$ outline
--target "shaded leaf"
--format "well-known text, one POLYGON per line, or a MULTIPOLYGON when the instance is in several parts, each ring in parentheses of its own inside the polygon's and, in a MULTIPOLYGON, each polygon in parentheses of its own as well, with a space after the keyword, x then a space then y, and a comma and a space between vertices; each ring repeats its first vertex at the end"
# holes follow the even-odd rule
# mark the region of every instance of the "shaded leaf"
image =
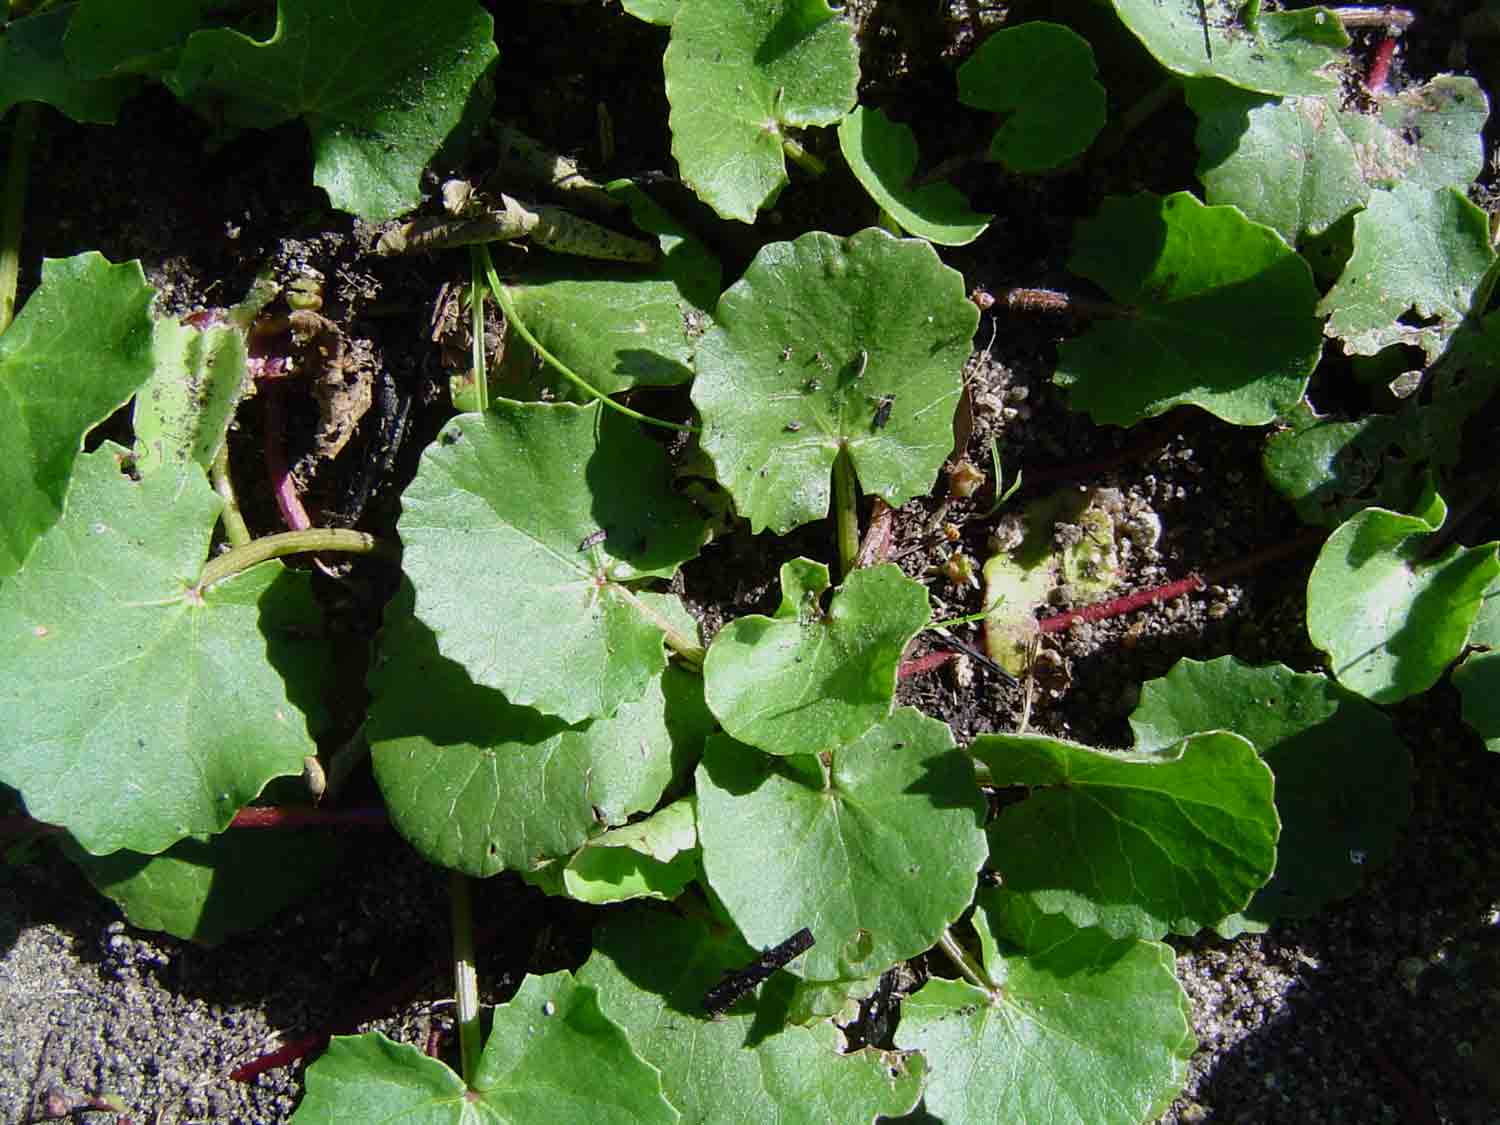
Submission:
POLYGON ((112 124, 123 101, 139 87, 136 82, 127 78, 99 79, 80 75, 71 69, 65 56, 64 40, 74 10, 66 6, 14 20, 0 30, 0 116, 19 103, 38 102, 52 106, 77 122, 112 124))
POLYGON ((1085 151, 1106 121, 1106 92, 1096 79, 1097 69, 1090 44, 1065 26, 1043 21, 1033 21, 1001 29, 990 35, 958 70, 959 100, 967 105, 1009 115, 995 132, 989 150, 989 157, 1015 172, 1035 173, 1058 167, 1085 151))
POLYGON ((189 39, 169 83, 178 96, 211 119, 233 127, 268 128, 300 116, 310 129, 315 156, 314 183, 325 189, 333 206, 375 221, 394 218, 421 203, 420 175, 460 122, 476 86, 497 57, 491 16, 472 0, 432 0, 417 7, 402 0, 365 0, 357 6, 338 0, 279 0, 276 31, 264 42, 227 28, 197 31, 189 39))
POLYGON ((1254 668, 1224 656, 1207 664, 1183 658, 1164 678, 1148 681, 1130 721, 1139 750, 1164 751, 1181 739, 1209 730, 1231 730, 1252 742, 1275 776, 1275 805, 1282 826, 1276 872, 1243 912, 1252 923, 1262 925, 1284 916, 1306 916, 1358 890, 1365 872, 1384 864, 1393 856, 1411 806, 1411 756, 1383 712, 1320 675, 1299 674, 1280 664, 1254 668))
POLYGON ((1485 647, 1486 651, 1471 653, 1453 673, 1453 682, 1462 695, 1463 719, 1484 739, 1486 748, 1492 752, 1500 752, 1500 581, 1493 581, 1486 590, 1468 638, 1468 645, 1485 647))
POLYGON ((78 865, 94 888, 118 904, 132 927, 161 931, 211 947, 237 934, 257 928, 283 909, 319 888, 342 859, 350 836, 344 832, 229 831, 207 840, 185 839, 155 857, 122 850, 106 856, 93 856, 68 842, 63 846, 68 858, 78 865))
POLYGON ((947 182, 911 185, 919 161, 916 140, 909 126, 891 121, 881 110, 858 106, 838 126, 840 149, 856 178, 878 205, 909 233, 942 245, 966 245, 983 233, 992 217, 973 212, 961 192, 947 182))
POLYGON ((1158 938, 1169 932, 1191 934, 1244 907, 1274 871, 1279 826, 1272 799, 1272 774, 1246 739, 1223 731, 1198 735, 1166 752, 1106 752, 1042 735, 988 734, 976 738, 969 751, 988 766, 995 786, 1028 786, 1026 799, 1005 807, 989 828, 990 860, 1010 890, 1027 894, 1047 913, 1061 913, 1077 926, 1096 926, 1114 937, 1158 938))
POLYGON ((0 579, 20 568, 41 533, 58 521, 73 466, 87 431, 113 413, 150 375, 152 368, 152 322, 148 311, 153 294, 137 261, 115 265, 91 251, 68 259, 43 261, 42 282, 0 340, 0 447, 7 451, 0 464, 0 579))
POLYGON ((68 65, 77 76, 90 79, 132 74, 157 74, 171 67, 190 33, 204 26, 204 12, 210 8, 210 0, 80 0, 68 25, 63 44, 68 65))
POLYGON ((1194 404, 1235 425, 1266 424, 1298 401, 1321 354, 1321 330, 1313 309, 1318 297, 1308 265, 1269 228, 1250 222, 1233 207, 1206 207, 1185 191, 1163 198, 1148 193, 1106 199, 1096 216, 1079 224, 1069 269, 1101 285, 1124 308, 1113 318, 1095 322, 1083 335, 1060 345, 1056 381, 1069 389, 1071 403, 1102 424, 1130 425, 1183 404, 1194 404))
POLYGON ((482 878, 504 870, 526 870, 545 860, 565 856, 606 827, 623 823, 630 814, 652 808, 673 778, 686 772, 712 722, 703 706, 698 678, 674 668, 649 682, 641 699, 620 706, 612 717, 570 726, 559 718, 508 703, 500 692, 475 684, 461 666, 439 655, 431 632, 412 615, 409 586, 389 607, 381 642, 382 657, 369 679, 372 701, 366 726, 376 778, 395 827, 430 861, 482 878))

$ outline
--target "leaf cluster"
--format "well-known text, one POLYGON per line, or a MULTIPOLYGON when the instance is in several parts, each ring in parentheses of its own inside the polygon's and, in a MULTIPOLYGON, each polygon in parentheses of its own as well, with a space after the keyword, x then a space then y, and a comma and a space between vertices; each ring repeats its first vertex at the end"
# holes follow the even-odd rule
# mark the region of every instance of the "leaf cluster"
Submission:
MULTIPOLYGON (((1489 299, 1499 267, 1486 220, 1463 191, 1478 172, 1484 93, 1456 76, 1348 106, 1335 81, 1348 40, 1335 14, 1180 0, 1113 0, 1114 12, 1197 116, 1202 194, 1111 196, 1076 227, 1067 268, 1105 294, 1100 314, 1059 349, 1055 380, 1096 423, 1128 426, 1185 405, 1239 426, 1269 426, 1266 475, 1308 521, 1333 527, 1307 583, 1307 630, 1329 673, 1187 660, 1143 689, 1128 752, 1018 731, 958 744, 946 724, 895 702, 902 653, 933 620, 926 589, 894 565, 857 565, 861 494, 895 508, 931 491, 948 455, 980 312, 936 248, 982 239, 988 224, 951 184, 913 181, 921 156, 911 127, 861 104, 855 29, 823 0, 633 0, 627 11, 668 28, 661 65, 681 179, 723 220, 754 224, 827 126, 879 225, 767 242, 727 289, 715 256, 635 182, 608 185, 659 257, 637 268, 560 263, 487 287, 535 352, 584 377, 589 403, 497 397, 447 421, 400 498, 401 580, 372 655, 363 735, 390 822, 431 863, 478 879, 512 871, 554 895, 615 904, 578 971, 530 977, 494 1013, 482 1054, 462 1073, 374 1034, 340 1040, 310 1072, 298 1120, 872 1120, 925 1107, 947 1121, 1033 1120, 1067 1104, 1080 1122, 1142 1122, 1176 1096, 1194 1046, 1166 935, 1261 928, 1354 892, 1361 867, 1391 854, 1409 801, 1410 757, 1380 706, 1430 689, 1454 663, 1467 719, 1498 748, 1500 546, 1452 543, 1445 495, 1463 486, 1458 428, 1489 401, 1500 362, 1489 299), (681 595, 680 570, 727 528, 781 534, 830 517, 839 529, 838 566, 798 556, 782 565, 777 611, 733 619, 705 642, 681 595), (1352 421, 1317 414, 1309 380, 1391 352, 1418 365, 1424 392, 1352 421), (927 966, 885 1046, 844 1050, 854 1015, 908 961, 927 966), (721 1014, 704 992, 805 927, 813 946, 721 1014), (670 452, 612 397, 637 386, 664 387, 692 437, 670 452)), ((11 719, 0 771, 34 816, 66 828, 71 854, 135 922, 210 941, 253 924, 318 877, 315 870, 230 918, 205 912, 275 852, 224 833, 237 812, 319 757, 330 652, 308 576, 245 544, 216 561, 225 433, 249 386, 244 324, 190 329, 153 320, 142 270, 87 254, 45 266, 41 285, 0 340, 0 434, 19 455, 0 462, 0 710, 11 719), (80 451, 85 435, 133 398, 135 445, 80 451)), ((217 5, 84 0, 10 23, 0 44, 0 109, 39 100, 81 121, 107 121, 140 81, 155 81, 226 131, 305 121, 318 182, 336 208, 383 220, 419 206, 423 170, 488 110, 497 30, 473 0, 279 1, 273 24, 252 13, 231 27, 217 5)), ((995 176, 1054 174, 1106 141, 1112 106, 1089 43, 1075 29, 1035 20, 996 30, 956 71, 957 102, 998 117, 983 158, 995 176)), ((1110 586, 1118 568, 1107 514, 1089 558, 1053 556, 1047 505, 1033 505, 1025 543, 986 568, 995 660, 1022 653, 1038 605, 1070 567, 1110 586)))

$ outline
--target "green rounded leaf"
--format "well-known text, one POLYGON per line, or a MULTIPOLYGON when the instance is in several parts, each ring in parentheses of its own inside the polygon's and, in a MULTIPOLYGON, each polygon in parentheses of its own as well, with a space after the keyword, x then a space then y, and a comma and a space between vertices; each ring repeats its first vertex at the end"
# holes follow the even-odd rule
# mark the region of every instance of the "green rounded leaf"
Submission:
POLYGON ((712 927, 698 919, 639 909, 613 916, 595 932, 594 952, 577 976, 580 982, 598 988, 600 1008, 623 1027, 642 1056, 661 1071, 664 1092, 686 1122, 698 1125, 756 1125, 771 1121, 786 1125, 871 1122, 879 1115, 897 1116, 910 1110, 919 1098, 924 1070, 921 1058, 869 1048, 843 1054, 839 1030, 826 1020, 810 1028, 787 1025, 787 974, 780 974, 716 1019, 703 1010, 703 995, 728 973, 753 962, 757 953, 728 927, 712 927))
POLYGON ((695 805, 692 798, 682 798, 644 819, 608 831, 589 841, 574 854, 562 872, 563 886, 569 897, 596 904, 624 901, 638 896, 674 900, 699 874, 695 805))
POLYGON ((1372 188, 1389 188, 1403 181, 1435 189, 1469 184, 1480 172, 1483 158, 1480 134, 1488 112, 1486 97, 1472 79, 1445 75, 1397 94, 1377 94, 1375 113, 1344 111, 1337 95, 1277 98, 1251 93, 1212 79, 1187 82, 1187 101, 1199 119, 1196 137, 1201 155, 1197 170, 1211 204, 1236 204, 1251 219, 1273 227, 1291 244, 1322 233, 1333 223, 1368 200, 1372 188))
POLYGON ((630 814, 652 808, 674 777, 683 774, 712 724, 702 703, 697 678, 674 669, 651 681, 641 699, 619 707, 612 717, 570 726, 556 717, 511 704, 496 690, 474 684, 461 666, 440 656, 430 630, 410 615, 410 594, 405 591, 389 608, 381 642, 382 658, 369 678, 372 701, 366 726, 376 778, 395 827, 430 861, 482 878, 504 870, 527 870, 548 859, 568 855, 603 828, 624 822, 630 814))
POLYGON ((967 758, 955 750, 949 728, 906 707, 856 741, 834 750, 827 776, 817 756, 773 758, 719 735, 709 739, 697 775, 700 844, 706 877, 749 942, 771 946, 807 926, 817 943, 791 967, 799 976, 820 980, 868 977, 931 947, 970 902, 985 851, 981 825, 986 807, 967 758))
POLYGON ((334 1038, 327 1052, 308 1069, 305 1096, 292 1120, 300 1125, 354 1122, 397 1122, 430 1125, 527 1125, 540 1121, 597 1122, 603 1125, 671 1124, 680 1117, 662 1095, 659 1073, 636 1054, 621 1028, 600 1012, 594 989, 575 982, 568 972, 527 977, 512 1000, 495 1008, 493 1024, 470 1089, 449 1067, 408 1045, 395 1043, 380 1033, 334 1038))
POLYGON ((1432 363, 1469 311, 1475 290, 1496 256, 1490 244, 1488 217, 1457 188, 1431 189, 1405 182, 1390 191, 1373 191, 1366 208, 1355 217, 1354 252, 1338 281, 1318 306, 1319 313, 1330 316, 1325 331, 1343 342, 1345 353, 1371 355, 1395 343, 1422 347, 1432 363), (1422 323, 1410 323, 1406 316, 1413 311, 1422 323))
POLYGON ((818 231, 762 248, 742 278, 723 295, 714 314, 717 326, 700 340, 692 397, 703 417, 702 443, 739 509, 757 532, 769 526, 779 534, 827 514, 835 457, 847 450, 862 488, 896 507, 928 491, 953 444, 952 420, 962 385, 961 374, 978 321, 978 309, 967 299, 962 275, 942 264, 930 244, 869 229, 843 239, 818 231))
POLYGON ((1106 91, 1096 80, 1097 68, 1089 42, 1064 26, 1043 21, 1034 21, 993 32, 958 70, 959 100, 965 104, 1009 116, 994 134, 988 155, 1014 172, 1035 173, 1055 168, 1085 151, 1106 121, 1106 91))
POLYGON ((859 59, 851 28, 822 0, 681 0, 663 60, 674 155, 684 181, 723 218, 753 222, 758 210, 772 204, 787 180, 783 158, 785 128, 834 124, 855 105, 859 59))
POLYGON ((1236 0, 1111 0, 1122 21, 1166 69, 1185 77, 1217 77, 1243 89, 1271 94, 1308 94, 1337 93, 1340 85, 1336 66, 1350 41, 1340 21, 1323 7, 1284 12, 1260 12, 1258 3, 1252 8, 1236 0))
POLYGON ((1359 889, 1364 873, 1389 861, 1408 816, 1411 800, 1411 755, 1382 711, 1320 675, 1299 674, 1280 664, 1256 668, 1225 657, 1205 663, 1181 659, 1164 678, 1147 682, 1130 720, 1139 750, 1164 750, 1199 731, 1230 730, 1251 741, 1275 776, 1275 804, 1282 826, 1277 871, 1242 913, 1260 926, 1283 916, 1307 916, 1359 889))
POLYGON ((1042 735, 983 734, 970 745, 970 753, 989 766, 993 785, 1029 787, 1027 799, 1007 806, 989 828, 991 864, 999 870, 1007 888, 1030 895, 1046 913, 1063 913, 1075 926, 1097 926, 1114 937, 1158 938, 1169 932, 1192 934, 1243 908, 1274 871, 1279 826, 1272 798, 1272 774, 1246 739, 1223 731, 1197 735, 1166 752, 1106 752, 1042 735))
POLYGON ((356 6, 340 0, 279 0, 275 32, 263 42, 227 28, 194 32, 169 83, 180 98, 213 119, 236 127, 268 128, 300 115, 311 132, 315 156, 314 183, 326 190, 332 205, 371 220, 391 219, 421 203, 420 174, 461 122, 474 89, 496 58, 492 17, 472 0, 433 0, 416 6, 404 0, 364 0, 356 6))
POLYGON ((918 147, 909 126, 891 121, 881 110, 857 106, 838 126, 839 145, 852 173, 879 206, 907 232, 941 245, 967 245, 985 231, 992 217, 971 211, 964 196, 953 186, 943 182, 911 186, 918 162, 918 147))
POLYGON ((113 265, 100 255, 91 251, 65 260, 43 260, 41 284, 0 339, 0 448, 9 452, 0 461, 0 579, 15 572, 26 559, 38 537, 58 520, 71 473, 86 432, 119 408, 152 373, 152 322, 149 309, 153 294, 137 261, 113 265))
POLYGON ((721 273, 717 259, 645 193, 627 180, 608 185, 609 194, 628 202, 637 226, 655 235, 662 257, 649 268, 573 259, 563 255, 545 255, 539 266, 507 284, 523 323, 553 355, 604 393, 611 394, 639 385, 674 385, 692 379, 692 355, 720 293, 721 273))
POLYGON ((123 101, 139 87, 133 79, 84 77, 72 69, 65 55, 65 35, 74 13, 71 7, 65 6, 13 20, 0 30, 0 116, 18 103, 37 102, 49 105, 78 122, 112 124, 123 101))
POLYGON ((933 979, 903 1003, 896 1045, 923 1053, 931 1069, 924 1101, 930 1113, 947 1122, 1045 1122, 1055 1125, 1135 1125, 1156 1118, 1182 1089, 1196 1041, 1189 1029, 1187 1000, 1176 980, 1173 951, 1163 944, 1109 936, 1097 929, 1075 928, 1060 916, 1043 914, 1022 896, 991 889, 981 893, 974 924, 1000 954, 989 962, 990 975, 1005 982, 994 996, 964 982, 933 979))
POLYGON ((304 757, 317 750, 288 691, 315 700, 327 657, 326 642, 306 635, 319 614, 305 574, 288 573, 279 563, 263 564, 199 593, 193 590, 222 504, 199 468, 132 481, 119 470, 124 450, 109 443, 78 459, 63 518, 39 540, 28 564, 0 588, 0 713, 7 716, 7 735, 0 743, 0 781, 21 789, 31 816, 66 827, 85 850, 99 855, 123 849, 154 855, 186 836, 218 834, 272 777, 300 774, 304 757))
POLYGON ((1340 526, 1323 545, 1307 585, 1307 628, 1312 643, 1328 655, 1334 676, 1344 686, 1373 701, 1387 704, 1430 689, 1462 651, 1486 588, 1500 572, 1496 543, 1472 548, 1453 546, 1436 557, 1429 557, 1429 540, 1444 524, 1448 509, 1438 494, 1429 491, 1417 514, 1409 515, 1369 507, 1340 526))
POLYGON ((155 857, 122 850, 106 856, 89 855, 64 837, 63 850, 98 891, 118 904, 132 927, 161 931, 211 947, 237 934, 256 929, 288 905, 302 899, 323 884, 344 855, 350 842, 350 833, 231 830, 207 840, 183 839, 155 857))
POLYGON ((569 722, 612 714, 622 703, 638 699, 666 663, 657 613, 622 583, 647 576, 669 576, 704 542, 705 526, 690 502, 673 493, 663 448, 641 434, 635 424, 601 408, 500 401, 487 414, 456 417, 424 454, 416 478, 404 494, 399 530, 404 546, 403 564, 416 589, 416 616, 435 633, 442 655, 463 665, 476 684, 497 689, 513 704, 531 706, 569 722))
POLYGON ((76 6, 64 38, 64 48, 68 65, 79 78, 100 78, 131 74, 156 74, 172 65, 189 34, 204 25, 204 13, 211 5, 211 0, 82 0, 76 6))
POLYGON ((852 571, 825 613, 819 604, 830 581, 826 566, 801 558, 782 565, 782 601, 774 618, 751 614, 727 624, 715 637, 704 664, 705 699, 730 736, 774 755, 815 754, 853 739, 890 714, 901 653, 931 617, 926 591, 892 564, 852 571))
POLYGON ((1148 193, 1106 199, 1096 216, 1079 224, 1069 269, 1101 285, 1122 308, 1115 317, 1095 322, 1081 337, 1061 344, 1056 381, 1070 389, 1070 401, 1102 424, 1130 425, 1183 404, 1194 404, 1235 425, 1263 425, 1298 402, 1321 353, 1322 335, 1315 313, 1317 294, 1309 267, 1273 230, 1247 220, 1235 207, 1206 207, 1187 192, 1163 198, 1148 193))

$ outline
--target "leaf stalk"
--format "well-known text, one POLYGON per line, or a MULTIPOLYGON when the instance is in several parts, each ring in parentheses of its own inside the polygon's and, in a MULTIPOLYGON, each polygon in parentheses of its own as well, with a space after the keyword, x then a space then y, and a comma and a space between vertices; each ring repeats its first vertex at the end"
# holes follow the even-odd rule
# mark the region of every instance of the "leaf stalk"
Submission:
POLYGON ((39 103, 27 102, 17 108, 11 133, 3 200, 0 206, 0 333, 7 329, 14 317, 19 274, 20 250, 26 193, 31 153, 38 129, 39 103))
POLYGON ((209 561, 204 567, 194 590, 201 592, 260 563, 294 554, 329 551, 360 555, 371 555, 395 561, 400 555, 395 545, 366 533, 348 529, 313 528, 259 537, 242 546, 237 546, 209 561))
POLYGON ((832 479, 834 511, 841 578, 845 577, 855 569, 859 548, 858 503, 858 487, 848 448, 841 448, 834 462, 832 479))
POLYGON ((477 1070, 482 1048, 476 961, 475 957, 471 889, 468 876, 456 871, 449 871, 449 892, 452 928, 455 980, 456 1018, 460 1044, 461 1074, 466 1084, 472 1086, 477 1070))

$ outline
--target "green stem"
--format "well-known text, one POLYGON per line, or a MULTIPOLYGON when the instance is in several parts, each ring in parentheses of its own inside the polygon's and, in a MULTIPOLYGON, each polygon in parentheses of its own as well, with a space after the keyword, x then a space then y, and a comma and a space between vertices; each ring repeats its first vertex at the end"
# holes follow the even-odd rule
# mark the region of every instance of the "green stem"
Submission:
POLYGON ((681 431, 695 433, 701 432, 699 427, 657 419, 633 410, 615 401, 577 375, 544 347, 521 321, 507 290, 497 275, 486 246, 477 248, 482 258, 489 285, 504 313, 510 326, 549 364, 577 387, 606 406, 640 422, 681 431))
POLYGON ((1002 594, 984 608, 976 612, 932 622, 925 628, 929 630, 943 630, 982 620, 989 616, 1004 600, 1004 595, 1002 594))
POLYGON ((849 574, 854 568, 859 547, 858 504, 858 485, 847 448, 841 449, 835 460, 833 468, 833 499, 841 579, 849 574))
POLYGON ((905 232, 896 218, 884 208, 880 208, 877 221, 880 228, 899 238, 905 236, 905 232))
POLYGON ((227 539, 234 548, 247 547, 253 538, 245 522, 237 501, 237 497, 229 473, 227 440, 222 443, 210 469, 210 478, 216 492, 221 496, 224 505, 221 517, 227 539))
POLYGON ((988 993, 994 994, 999 990, 981 966, 970 956, 953 935, 951 929, 945 928, 937 946, 944 952, 967 981, 988 993))
POLYGON ((632 592, 621 587, 637 611, 663 631, 665 642, 669 648, 693 668, 701 670, 705 657, 705 651, 697 640, 685 634, 670 620, 654 611, 652 607, 634 596, 632 592))
POLYGON ((31 154, 37 132, 40 108, 37 103, 27 102, 17 108, 12 129, 3 200, 0 206, 0 332, 4 332, 13 319, 18 285, 21 241, 25 199, 31 154))
POLYGON ((324 800, 332 800, 337 797, 357 767, 369 758, 369 744, 362 723, 351 737, 331 754, 325 773, 326 781, 324 800))
POLYGON ((195 589, 200 592, 265 561, 300 553, 330 551, 363 555, 373 555, 394 560, 398 557, 398 549, 393 545, 366 533, 347 529, 311 528, 269 535, 254 539, 244 546, 238 546, 210 560, 204 567, 195 589))
POLYGON ((471 358, 475 384, 475 402, 478 413, 487 413, 489 406, 489 393, 486 365, 486 351, 484 309, 485 268, 486 257, 472 247, 470 251, 471 269, 471 358))
POLYGON ((808 151, 797 141, 791 138, 784 138, 782 146, 783 151, 787 158, 811 175, 817 177, 824 175, 827 170, 826 165, 818 158, 808 151))
POLYGON ((456 871, 450 871, 449 886, 455 977, 456 1016, 460 1043, 461 1073, 465 1083, 471 1086, 475 1078, 482 1049, 476 962, 475 957, 471 894, 468 876, 456 871))
POLYGON ((1169 78, 1158 84, 1141 97, 1122 114, 1115 125, 1096 144, 1090 152, 1088 158, 1091 163, 1097 166, 1117 153, 1125 144, 1131 134, 1147 120, 1165 106, 1172 96, 1182 89, 1178 80, 1169 78))

